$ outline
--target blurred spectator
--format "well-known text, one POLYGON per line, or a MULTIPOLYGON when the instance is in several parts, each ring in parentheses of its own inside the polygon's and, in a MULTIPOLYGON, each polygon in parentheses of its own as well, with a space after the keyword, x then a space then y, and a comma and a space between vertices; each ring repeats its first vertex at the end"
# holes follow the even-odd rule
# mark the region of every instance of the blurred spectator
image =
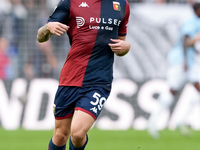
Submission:
POLYGON ((11 11, 11 7, 12 5, 10 1, 11 0, 0 0, 0 5, 1 3, 0 7, 0 11, 2 14, 2 12, 6 14, 7 14, 11 11))
POLYGON ((27 15, 27 12, 21 1, 22 0, 0 0, 0 12, 3 12, 1 13, 0 14, 0 36, 4 37, 8 40, 9 46, 9 48, 7 52, 9 55, 12 66, 13 74, 14 72, 13 78, 15 78, 18 76, 19 68, 19 46, 22 40, 23 32, 23 22, 27 15))
POLYGON ((6 28, 5 27, 5 21, 8 15, 9 13, 10 15, 12 5, 10 1, 6 0, 0 0, 0 36, 4 35, 3 34, 3 32, 6 28))
POLYGON ((9 46, 8 42, 5 38, 1 37, 0 38, 0 79, 7 80, 7 79, 11 79, 13 77, 13 73, 11 67, 11 62, 10 58, 8 54, 9 46))
POLYGON ((21 63, 25 62, 23 69, 25 77, 30 80, 30 79, 35 78, 56 78, 58 70, 57 71, 58 65, 57 59, 53 52, 54 48, 51 42, 51 41, 46 42, 41 44, 36 41, 36 37, 38 28, 47 21, 46 18, 47 18, 48 10, 46 6, 46 1, 42 0, 38 2, 39 6, 35 5, 38 4, 33 0, 28 0, 30 1, 25 1, 25 5, 27 9, 28 13, 28 17, 25 19, 24 26, 23 46, 22 49, 24 55, 24 59, 21 63))
POLYGON ((49 10, 53 10, 57 4, 58 4, 59 0, 46 0, 46 3, 49 10))
POLYGON ((30 80, 30 79, 35 78, 49 78, 54 77, 54 68, 55 70, 58 66, 57 59, 54 54, 53 51, 53 46, 51 42, 49 40, 48 42, 42 43, 38 43, 39 51, 35 51, 37 52, 31 56, 33 57, 30 57, 24 67, 24 72, 26 76, 26 78, 30 80))
POLYGON ((11 15, 11 19, 10 23, 13 25, 11 27, 12 31, 11 29, 12 34, 11 32, 12 37, 10 37, 11 43, 14 47, 18 48, 19 44, 20 41, 22 36, 23 36, 23 25, 22 27, 24 19, 27 17, 27 11, 21 1, 22 0, 11 0, 12 4, 13 4, 12 9, 11 15))
POLYGON ((24 6, 22 5, 21 0, 11 0, 12 4, 11 9, 8 13, 8 14, 4 22, 3 21, 4 27, 3 36, 7 38, 9 40, 10 44, 13 48, 13 49, 16 53, 18 52, 18 48, 21 38, 23 35, 23 21, 26 17, 27 16, 27 12, 24 6))

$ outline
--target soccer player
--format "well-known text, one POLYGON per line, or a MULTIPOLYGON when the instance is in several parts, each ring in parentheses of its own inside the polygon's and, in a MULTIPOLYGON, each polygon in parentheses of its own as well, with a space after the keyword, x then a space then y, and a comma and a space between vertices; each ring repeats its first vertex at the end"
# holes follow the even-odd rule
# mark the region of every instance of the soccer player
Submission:
MULTIPOLYGON (((154 138, 158 138, 159 134, 156 128, 156 121, 163 110, 170 107, 174 100, 176 95, 186 83, 187 82, 188 82, 192 83, 198 92, 200 92, 199 77, 200 77, 199 70, 200 72, 200 66, 196 63, 195 59, 195 55, 198 55, 197 50, 196 52, 195 46, 198 41, 200 41, 200 3, 198 2, 197 2, 192 5, 193 6, 194 14, 191 18, 184 23, 182 25, 180 29, 179 37, 176 44, 169 53, 168 56, 168 63, 169 63, 167 75, 167 80, 169 84, 170 88, 168 92, 166 93, 161 94, 158 98, 159 103, 160 105, 159 109, 155 110, 151 115, 149 119, 148 126, 148 130, 152 137, 154 138)), ((200 96, 199 94, 199 99, 193 101, 193 104, 196 104, 199 100, 200 102, 200 96)), ((181 118, 179 124, 183 123, 184 118, 181 118)))
POLYGON ((49 143, 48 150, 64 150, 69 137, 69 150, 84 150, 88 140, 87 133, 99 115, 110 93, 112 80, 113 80, 113 69, 114 53, 118 56, 123 56, 127 54, 130 48, 130 43, 126 41, 127 25, 130 12, 129 3, 125 0, 119 0, 115 1, 111 0, 89 0, 85 1, 79 0, 60 0, 57 6, 45 25, 38 30, 37 40, 40 42, 46 42, 53 34, 59 36, 60 36, 67 32, 69 36, 71 47, 65 63, 62 69, 59 80, 59 86, 55 98, 54 104, 55 126, 54 133, 49 143))

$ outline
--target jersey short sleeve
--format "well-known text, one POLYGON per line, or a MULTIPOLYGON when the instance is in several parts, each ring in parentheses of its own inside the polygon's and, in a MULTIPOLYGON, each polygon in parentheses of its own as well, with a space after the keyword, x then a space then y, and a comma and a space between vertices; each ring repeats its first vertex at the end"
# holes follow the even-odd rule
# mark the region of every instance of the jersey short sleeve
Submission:
POLYGON ((179 33, 183 36, 187 35, 191 37, 194 37, 197 33, 198 32, 200 31, 200 19, 195 15, 193 16, 184 24, 183 25, 181 29, 181 33, 179 33))
POLYGON ((60 1, 56 7, 55 8, 51 16, 49 17, 48 22, 59 22, 67 25, 69 21, 70 11, 70 0, 60 0, 60 1))
POLYGON ((119 30, 119 36, 125 36, 127 32, 127 26, 129 19, 130 11, 130 7, 128 1, 126 1, 126 4, 124 17, 120 25, 119 30))

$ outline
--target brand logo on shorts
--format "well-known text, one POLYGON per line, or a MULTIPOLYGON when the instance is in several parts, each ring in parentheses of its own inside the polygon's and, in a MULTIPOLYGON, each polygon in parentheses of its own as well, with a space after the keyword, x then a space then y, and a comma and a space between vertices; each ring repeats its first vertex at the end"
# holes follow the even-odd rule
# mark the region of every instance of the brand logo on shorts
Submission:
POLYGON ((85 19, 82 17, 76 17, 77 27, 78 28, 82 27, 85 23, 85 19))
POLYGON ((96 107, 94 107, 89 110, 91 110, 95 113, 97 114, 98 111, 96 107))

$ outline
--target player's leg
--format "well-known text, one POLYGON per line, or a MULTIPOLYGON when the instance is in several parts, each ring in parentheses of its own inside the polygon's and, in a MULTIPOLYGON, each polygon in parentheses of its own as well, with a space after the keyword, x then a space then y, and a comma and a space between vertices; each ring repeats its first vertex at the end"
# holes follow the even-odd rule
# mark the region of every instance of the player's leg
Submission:
POLYGON ((198 96, 192 99, 190 106, 187 112, 186 111, 187 115, 193 108, 196 104, 200 102, 200 83, 199 79, 200 73, 200 67, 198 63, 195 64, 194 64, 189 68, 188 75, 188 79, 193 85, 197 91, 198 92, 198 96))
POLYGON ((79 110, 76 110, 73 116, 71 127, 71 135, 69 143, 70 145, 70 150, 84 150, 84 149, 87 144, 88 140, 87 133, 95 121, 93 117, 87 113, 84 112, 79 110))
POLYGON ((198 62, 197 62, 192 66, 191 67, 188 74, 189 74, 188 77, 190 82, 192 83, 199 94, 198 98, 195 100, 194 100, 196 104, 196 102, 200 102, 200 77, 199 79, 200 73, 200 63, 199 65, 200 61, 199 63, 200 54, 199 56, 198 54, 197 59, 198 62))
POLYGON ((77 100, 75 110, 72 121, 71 126, 71 131, 70 146, 70 150, 84 150, 88 140, 87 133, 95 121, 98 117, 102 109, 104 104, 108 97, 110 93, 110 91, 101 87, 93 86, 95 87, 85 88, 80 88, 79 92, 82 96, 81 98, 77 100))
POLYGON ((178 130, 180 133, 181 134, 184 136, 191 136, 192 134, 190 127, 189 128, 188 124, 185 123, 185 118, 187 118, 187 117, 192 111, 195 105, 198 105, 196 104, 200 103, 200 86, 199 82, 194 82, 193 84, 198 93, 198 96, 193 98, 188 106, 186 110, 182 115, 182 117, 180 117, 178 122, 177 125, 178 130))
POLYGON ((148 131, 152 137, 156 139, 160 137, 159 136, 158 130, 156 124, 160 115, 162 112, 170 107, 174 100, 174 97, 176 94, 181 88, 185 83, 186 80, 184 70, 182 69, 184 69, 182 65, 174 65, 169 67, 167 71, 167 81, 169 85, 169 89, 160 94, 158 98, 158 104, 159 104, 158 108, 153 111, 150 116, 148 122, 148 131))
POLYGON ((179 124, 183 124, 184 122, 185 117, 186 119, 187 114, 188 114, 192 111, 194 106, 199 103, 200 103, 200 86, 199 82, 194 82, 193 84, 198 93, 197 96, 198 97, 193 97, 193 99, 191 101, 190 105, 188 107, 187 111, 185 111, 185 116, 184 114, 182 119, 181 117, 179 124))
POLYGON ((157 128, 156 124, 160 115, 161 114, 163 110, 165 110, 170 107, 174 100, 174 94, 177 92, 171 89, 163 93, 162 92, 158 98, 158 102, 159 104, 158 108, 153 111, 150 116, 148 122, 148 131, 151 136, 155 139, 158 139, 159 137, 158 129, 157 128))
POLYGON ((55 118, 55 127, 53 136, 49 143, 49 150, 65 150, 67 140, 68 140, 70 134, 72 118, 74 111, 75 106, 77 97, 78 93, 77 95, 78 88, 75 87, 59 86, 55 97, 54 104, 54 113, 53 111, 55 118))
POLYGON ((200 68, 198 64, 194 64, 188 68, 188 81, 193 84, 198 93, 196 97, 192 97, 190 104, 189 106, 188 104, 187 110, 181 115, 183 116, 179 118, 179 122, 177 123, 177 127, 180 133, 185 136, 189 136, 191 135, 191 131, 188 125, 186 124, 185 123, 185 118, 190 114, 194 107, 194 106, 200 102, 200 86, 199 82, 200 68))
POLYGON ((53 136, 50 141, 49 143, 49 147, 48 150, 65 150, 66 146, 66 143, 69 137, 70 133, 71 123, 72 117, 70 117, 65 119, 59 120, 55 120, 55 127, 53 136))

